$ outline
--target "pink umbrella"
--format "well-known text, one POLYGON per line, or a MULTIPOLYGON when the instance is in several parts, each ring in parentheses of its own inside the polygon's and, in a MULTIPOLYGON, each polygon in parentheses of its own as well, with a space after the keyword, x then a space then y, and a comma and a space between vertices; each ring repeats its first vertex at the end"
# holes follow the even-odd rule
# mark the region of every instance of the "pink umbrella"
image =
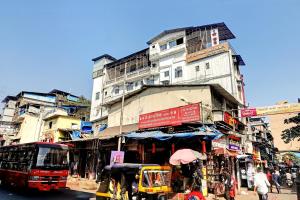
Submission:
POLYGON ((170 164, 174 165, 187 164, 194 161, 194 160, 199 159, 206 159, 206 155, 198 152, 191 149, 182 149, 178 150, 171 156, 169 160, 170 164))

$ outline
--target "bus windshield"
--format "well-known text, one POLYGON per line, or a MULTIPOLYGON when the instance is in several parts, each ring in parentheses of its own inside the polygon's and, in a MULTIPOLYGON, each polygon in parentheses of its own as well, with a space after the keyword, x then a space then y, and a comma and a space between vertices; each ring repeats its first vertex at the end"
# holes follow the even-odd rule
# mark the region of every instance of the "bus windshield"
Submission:
POLYGON ((35 166, 38 168, 53 169, 67 169, 68 167, 69 158, 68 155, 68 149, 49 147, 41 147, 41 145, 38 149, 38 152, 36 164, 35 166))

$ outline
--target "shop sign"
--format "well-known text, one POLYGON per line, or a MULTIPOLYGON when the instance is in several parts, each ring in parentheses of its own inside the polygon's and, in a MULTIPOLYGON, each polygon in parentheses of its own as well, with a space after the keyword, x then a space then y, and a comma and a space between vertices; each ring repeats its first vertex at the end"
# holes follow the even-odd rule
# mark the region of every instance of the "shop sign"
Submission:
POLYGON ((138 125, 139 129, 150 128, 166 126, 173 126, 180 125, 183 123, 196 121, 200 121, 200 108, 198 103, 194 104, 192 104, 184 106, 172 108, 155 112, 140 115, 139 118, 139 123, 138 125))
POLYGON ((249 108, 245 109, 241 109, 241 117, 247 117, 256 116, 257 114, 256 112, 256 108, 249 108))
POLYGON ((223 119, 224 122, 229 125, 233 127, 236 125, 237 125, 238 121, 230 114, 228 112, 224 112, 223 119))
POLYGON ((270 115, 288 113, 296 113, 300 112, 300 103, 296 103, 292 104, 286 104, 278 105, 263 107, 254 108, 246 109, 242 109, 241 112, 241 117, 246 117, 259 116, 270 115))
POLYGON ((224 44, 219 44, 196 52, 192 53, 186 55, 186 62, 191 62, 202 59, 208 57, 223 53, 229 51, 229 45, 226 43, 222 43, 224 44))
POLYGON ((224 150, 227 146, 226 143, 226 139, 224 138, 219 138, 221 139, 213 140, 212 141, 212 147, 215 148, 224 148, 224 150))
POLYGON ((239 151, 240 149, 240 147, 238 145, 230 144, 228 146, 229 151, 230 150, 239 151))
POLYGON ((118 163, 123 163, 124 161, 124 151, 111 151, 110 164, 110 165, 118 163))

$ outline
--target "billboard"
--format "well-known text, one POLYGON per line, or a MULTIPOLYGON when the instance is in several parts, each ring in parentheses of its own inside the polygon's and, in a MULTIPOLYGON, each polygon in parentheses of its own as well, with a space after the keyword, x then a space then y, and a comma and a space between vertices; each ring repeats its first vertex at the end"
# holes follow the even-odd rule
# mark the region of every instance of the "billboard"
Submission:
POLYGON ((264 107, 252 108, 242 109, 241 112, 241 117, 246 117, 259 116, 270 115, 288 113, 296 113, 300 112, 300 103, 295 103, 293 104, 285 104, 270 106, 264 107))
POLYGON ((184 106, 172 108, 164 110, 149 113, 143 114, 139 116, 139 121, 138 125, 139 129, 150 128, 166 126, 176 126, 186 122, 200 121, 200 107, 198 103, 194 104, 192 104, 184 106))

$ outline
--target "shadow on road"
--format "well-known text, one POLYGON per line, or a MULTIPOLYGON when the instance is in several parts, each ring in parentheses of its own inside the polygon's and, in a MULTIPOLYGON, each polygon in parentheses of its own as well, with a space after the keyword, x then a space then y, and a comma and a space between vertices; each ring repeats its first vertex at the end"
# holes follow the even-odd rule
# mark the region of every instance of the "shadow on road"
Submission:
POLYGON ((78 200, 88 200, 91 198, 95 197, 95 194, 84 192, 76 191, 68 189, 63 189, 55 191, 43 192, 42 192, 35 190, 31 190, 23 188, 22 189, 14 187, 0 186, 0 199, 15 200, 25 200, 30 199, 30 200, 34 199, 39 200, 67 200, 71 199, 78 200))

